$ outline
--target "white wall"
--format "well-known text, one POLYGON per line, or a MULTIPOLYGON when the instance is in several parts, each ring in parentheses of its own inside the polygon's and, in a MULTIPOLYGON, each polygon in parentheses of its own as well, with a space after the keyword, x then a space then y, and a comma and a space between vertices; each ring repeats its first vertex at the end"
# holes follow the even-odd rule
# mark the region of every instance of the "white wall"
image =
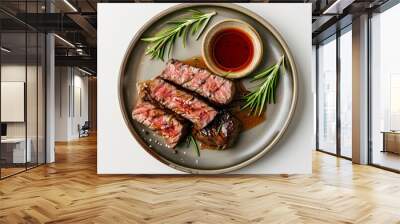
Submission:
POLYGON ((314 121, 313 119, 314 129, 313 135, 314 137, 313 142, 316 142, 317 130, 316 131, 317 119, 316 121, 317 113, 317 97, 316 99, 317 94, 316 75, 317 75, 316 66, 317 60, 316 62, 317 57, 316 56, 317 50, 315 45, 312 45, 312 50, 311 69, 311 80, 312 84, 313 100, 313 113, 314 121))
MULTIPOLYGON (((27 73, 28 83, 30 87, 34 86, 36 87, 36 80, 32 76, 36 76, 36 66, 29 66, 25 67, 25 65, 15 64, 6 64, 1 66, 1 81, 6 82, 15 82, 13 81, 22 82, 26 82, 25 77, 27 73)), ((32 111, 36 111, 37 104, 36 103, 36 88, 31 88, 27 88, 27 106, 30 108, 27 108, 28 131, 28 137, 30 137, 29 134, 35 132, 36 136, 36 120, 37 118, 36 113, 32 113, 32 111), (32 127, 32 131, 30 131, 30 127, 32 127)), ((7 122, 7 133, 8 137, 25 137, 25 122, 7 122)), ((2 110, 6 110, 8 108, 1 108, 2 110)))
POLYGON ((88 78, 81 72, 75 68, 69 67, 56 67, 55 88, 55 141, 67 141, 79 138, 78 125, 83 125, 88 119, 88 78))
POLYGON ((80 72, 77 76, 75 72, 74 79, 74 93, 73 91, 74 97, 73 95, 74 101, 73 115, 71 122, 72 129, 71 130, 71 135, 75 138, 79 137, 78 129, 77 128, 78 124, 83 125, 85 121, 88 121, 88 76, 82 77, 80 72))
POLYGON ((55 128, 55 141, 64 141, 68 140, 68 124, 69 110, 68 112, 69 104, 68 102, 69 98, 69 94, 68 96, 69 88, 69 67, 56 67, 55 70, 55 128))
MULTIPOLYGON (((25 63, 24 65, 16 64, 10 64, 6 65, 2 65, 1 68, 1 81, 6 82, 12 81, 25 82, 25 78, 26 70, 25 63)), ((25 137, 25 123, 23 122, 9 122, 11 123, 7 123, 7 133, 8 137, 25 137)), ((33 68, 32 66, 27 66, 28 74, 30 74, 33 68)), ((1 110, 5 110, 7 108, 1 108, 1 110)))
POLYGON ((25 82, 6 82, 2 81, 1 84, 1 122, 24 122, 25 120, 24 116, 25 90, 25 82))

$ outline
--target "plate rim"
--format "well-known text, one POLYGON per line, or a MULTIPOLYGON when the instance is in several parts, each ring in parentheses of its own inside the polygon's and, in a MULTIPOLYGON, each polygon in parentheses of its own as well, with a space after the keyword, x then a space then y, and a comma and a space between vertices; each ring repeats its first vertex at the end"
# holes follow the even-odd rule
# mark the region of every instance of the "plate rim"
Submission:
POLYGON ((145 23, 135 34, 131 40, 126 50, 119 70, 118 85, 118 98, 120 109, 126 125, 131 133, 144 150, 156 159, 161 162, 176 170, 192 174, 220 174, 229 172, 240 169, 256 161, 262 157, 274 147, 284 135, 293 117, 296 108, 298 95, 298 82, 297 78, 298 74, 297 68, 290 50, 286 42, 277 29, 273 26, 265 19, 254 12, 244 7, 234 3, 181 3, 170 7, 158 13, 145 23), (124 101, 123 86, 123 79, 127 64, 129 58, 135 45, 136 45, 143 33, 153 24, 163 17, 176 11, 197 6, 210 6, 226 8, 237 11, 255 20, 271 32, 283 49, 285 55, 288 59, 288 63, 291 70, 293 87, 292 92, 292 99, 289 112, 282 127, 269 143, 265 144, 264 148, 253 156, 241 162, 231 166, 219 169, 201 169, 191 168, 177 164, 160 155, 148 146, 137 132, 131 123, 127 111, 128 111, 124 101))

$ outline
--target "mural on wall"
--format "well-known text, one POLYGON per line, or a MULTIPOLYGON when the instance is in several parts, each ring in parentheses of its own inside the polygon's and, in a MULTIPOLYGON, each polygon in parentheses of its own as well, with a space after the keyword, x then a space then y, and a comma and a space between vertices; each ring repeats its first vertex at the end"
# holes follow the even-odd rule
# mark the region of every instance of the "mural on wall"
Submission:
POLYGON ((264 19, 255 13, 235 4, 180 4, 164 11, 154 17, 142 27, 133 39, 127 50, 122 64, 119 83, 119 97, 121 108, 125 121, 133 136, 147 152, 160 161, 178 170, 190 173, 224 173, 244 167, 262 157, 275 146, 286 130, 295 111, 298 87, 296 67, 289 48, 277 29, 264 19))

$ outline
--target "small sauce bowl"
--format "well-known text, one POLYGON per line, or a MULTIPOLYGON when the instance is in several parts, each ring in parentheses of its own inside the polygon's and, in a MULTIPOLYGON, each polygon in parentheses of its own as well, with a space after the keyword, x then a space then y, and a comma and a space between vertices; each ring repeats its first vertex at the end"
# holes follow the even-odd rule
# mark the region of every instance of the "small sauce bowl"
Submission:
POLYGON ((214 73, 227 78, 236 79, 244 77, 252 72, 259 64, 263 55, 263 45, 260 37, 257 31, 249 24, 243 21, 235 19, 226 19, 217 23, 208 30, 205 34, 202 45, 202 56, 208 68, 214 73))

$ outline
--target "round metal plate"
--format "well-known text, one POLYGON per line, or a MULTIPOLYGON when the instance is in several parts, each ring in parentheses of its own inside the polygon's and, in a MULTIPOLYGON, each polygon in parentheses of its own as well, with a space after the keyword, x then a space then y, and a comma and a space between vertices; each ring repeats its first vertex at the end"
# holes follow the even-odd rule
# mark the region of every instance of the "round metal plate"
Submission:
MULTIPOLYGON (((257 160, 269 151, 279 140, 287 128, 295 109, 297 94, 297 73, 292 56, 285 42, 277 30, 261 17, 254 13, 244 8, 234 4, 208 3, 191 3, 177 5, 162 12, 154 17, 139 30, 128 48, 121 66, 119 93, 121 109, 128 127, 136 139, 144 149, 160 161, 178 170, 190 173, 212 174, 229 172, 243 167, 257 160), (266 120, 256 127, 241 133, 237 142, 234 147, 224 151, 210 150, 201 150, 201 157, 196 156, 194 147, 183 144, 177 148, 178 154, 158 143, 160 139, 149 132, 143 126, 132 120, 131 113, 137 99, 137 83, 141 81, 151 79, 158 75, 165 66, 165 62, 158 60, 152 60, 145 55, 146 43, 140 41, 141 38, 151 36, 158 32, 171 20, 186 14, 188 9, 194 9, 205 12, 216 11, 217 15, 212 18, 208 27, 223 19, 232 18, 242 20, 252 25, 259 33, 263 41, 264 49, 264 56, 258 70, 275 63, 284 55, 286 59, 286 73, 282 74, 277 92, 277 104, 268 105, 266 112, 266 120)), ((201 45, 203 36, 197 41, 192 38, 188 38, 187 47, 183 48, 182 41, 176 41, 172 55, 174 59, 184 60, 201 55, 201 45)), ((245 87, 251 87, 251 83, 245 82, 245 87)), ((131 161, 135 162, 146 162, 144 161, 131 161)))

